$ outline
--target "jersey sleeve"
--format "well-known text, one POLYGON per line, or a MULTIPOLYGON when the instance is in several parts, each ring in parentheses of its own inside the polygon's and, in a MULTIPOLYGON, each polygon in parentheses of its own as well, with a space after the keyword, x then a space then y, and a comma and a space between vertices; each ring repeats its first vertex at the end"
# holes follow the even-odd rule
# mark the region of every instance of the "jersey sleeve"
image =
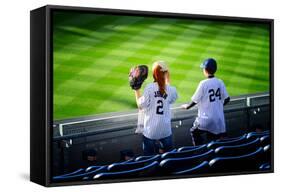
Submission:
POLYGON ((226 98, 230 97, 229 96, 226 89, 225 85, 223 81, 221 81, 222 85, 222 89, 221 87, 222 91, 222 96, 223 102, 226 98))
POLYGON ((150 103, 150 96, 149 91, 150 93, 149 88, 150 87, 146 87, 144 90, 144 91, 143 95, 139 98, 137 102, 138 106, 140 109, 144 109, 148 107, 149 107, 150 103))
POLYGON ((177 91, 175 87, 170 87, 170 94, 171 96, 169 98, 169 104, 172 104, 177 100, 178 96, 177 91))
POLYGON ((203 84, 204 83, 200 82, 195 92, 191 98, 191 99, 194 103, 198 103, 201 101, 203 94, 203 90, 204 92, 203 88, 203 84))

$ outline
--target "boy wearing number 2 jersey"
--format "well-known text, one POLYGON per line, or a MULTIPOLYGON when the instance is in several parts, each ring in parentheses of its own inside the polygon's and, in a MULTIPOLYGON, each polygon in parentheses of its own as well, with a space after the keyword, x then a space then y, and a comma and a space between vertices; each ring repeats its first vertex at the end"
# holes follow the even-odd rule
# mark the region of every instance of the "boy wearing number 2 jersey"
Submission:
POLYGON ((172 150, 173 146, 172 138, 171 119, 171 104, 175 102, 178 97, 177 93, 176 88, 169 85, 169 72, 167 66, 164 61, 158 61, 153 64, 152 70, 153 74, 154 82, 147 85, 144 90, 142 96, 139 89, 135 91, 137 105, 140 110, 143 110, 143 123, 144 121, 143 130, 143 145, 144 155, 150 155, 155 154, 160 152, 158 151, 166 152, 172 150))
POLYGON ((203 69, 203 72, 206 79, 201 81, 198 86, 194 94, 191 99, 193 101, 189 104, 182 105, 183 108, 188 109, 192 107, 197 104, 198 108, 198 115, 193 124, 193 126, 190 130, 191 135, 193 143, 193 145, 200 145, 210 141, 218 139, 222 137, 226 133, 224 113, 223 106, 228 103, 230 99, 225 87, 223 81, 215 77, 214 75, 217 69, 217 64, 215 60, 211 58, 209 58, 202 63, 200 67, 203 69))

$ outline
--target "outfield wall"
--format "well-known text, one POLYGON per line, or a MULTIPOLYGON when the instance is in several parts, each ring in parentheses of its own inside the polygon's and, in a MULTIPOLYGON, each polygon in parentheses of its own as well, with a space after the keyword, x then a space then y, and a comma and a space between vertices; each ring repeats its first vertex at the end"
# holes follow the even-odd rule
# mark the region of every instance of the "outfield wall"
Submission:
MULTIPOLYGON (((53 137, 53 174, 55 175, 74 170, 83 166, 82 151, 89 149, 95 149, 97 152, 98 164, 107 164, 120 161, 120 151, 126 149, 130 149, 134 151, 135 155, 142 155, 141 143, 142 136, 134 133, 137 121, 137 111, 130 111, 132 112, 114 113, 89 117, 62 120, 54 122, 53 137)), ((258 94, 248 95, 231 98, 231 102, 225 107, 225 114, 227 133, 229 137, 235 137, 250 131, 253 126, 260 126, 265 129, 269 129, 270 119, 270 102, 268 93, 260 93, 258 94)), ((188 111, 180 109, 180 106, 173 106, 173 114, 172 123, 174 144, 176 148, 186 145, 191 145, 191 140, 189 130, 197 114, 197 108, 188 111)))

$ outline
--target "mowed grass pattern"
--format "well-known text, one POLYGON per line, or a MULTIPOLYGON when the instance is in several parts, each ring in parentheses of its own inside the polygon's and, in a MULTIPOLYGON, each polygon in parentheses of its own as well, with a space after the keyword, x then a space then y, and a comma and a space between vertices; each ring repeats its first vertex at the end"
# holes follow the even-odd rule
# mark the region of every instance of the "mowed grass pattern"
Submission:
POLYGON ((199 67, 200 63, 205 59, 211 57, 215 58, 218 63, 218 71, 215 75, 224 81, 228 91, 231 96, 267 91, 269 90, 269 29, 267 25, 243 23, 232 23, 205 21, 199 21, 183 19, 174 19, 102 15, 64 12, 54 14, 53 38, 54 54, 54 120, 111 112, 126 111, 136 108, 134 93, 128 85, 128 72, 130 68, 138 64, 148 64, 150 71, 149 76, 144 85, 152 81, 151 64, 157 60, 164 60, 169 63, 172 84, 176 87, 180 96, 177 103, 189 101, 198 84, 204 77, 199 67))

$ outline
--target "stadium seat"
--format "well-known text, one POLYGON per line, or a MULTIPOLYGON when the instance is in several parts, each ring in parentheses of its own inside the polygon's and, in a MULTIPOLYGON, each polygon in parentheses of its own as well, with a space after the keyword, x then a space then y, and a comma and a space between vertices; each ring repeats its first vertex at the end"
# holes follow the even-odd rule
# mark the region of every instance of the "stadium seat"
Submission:
POLYGON ((217 173, 222 172, 226 172, 245 171, 251 171, 258 170, 258 165, 262 160, 261 158, 264 152, 263 148, 259 147, 258 149, 250 153, 243 155, 239 156, 223 157, 219 157, 212 159, 209 163, 212 172, 217 173))
POLYGON ((207 152, 205 151, 209 151, 208 150, 206 146, 208 145, 202 145, 202 146, 195 148, 192 149, 192 148, 188 150, 187 149, 185 150, 172 152, 168 152, 161 155, 162 159, 171 158, 175 158, 186 157, 193 156, 197 154, 201 154, 207 152))
POLYGON ((90 166, 86 168, 85 171, 85 172, 89 172, 93 170, 95 170, 101 167, 102 166, 90 166))
POLYGON ((203 146, 203 147, 207 145, 205 143, 204 145, 192 146, 185 146, 178 148, 177 152, 178 151, 182 151, 195 149, 199 148, 203 146))
POLYGON ((246 139, 246 135, 244 135, 242 136, 237 138, 237 139, 226 141, 213 141, 207 144, 207 148, 212 149, 214 149, 221 146, 225 146, 236 145, 242 144, 249 141, 249 140, 246 139))
POLYGON ((264 163, 260 165, 259 170, 264 171, 272 169, 271 168, 271 166, 269 162, 265 163, 264 163))
POLYGON ((216 156, 221 157, 233 156, 237 156, 249 153, 253 151, 259 147, 260 147, 260 140, 261 139, 257 138, 256 139, 249 142, 238 145, 226 146, 221 146, 215 149, 215 152, 216 156))
POLYGON ((200 163, 197 165, 191 168, 180 170, 176 172, 172 172, 171 174, 174 175, 186 175, 193 174, 191 175, 198 174, 208 173, 208 172, 210 168, 209 163, 208 161, 202 161, 204 162, 200 163))
MULTIPOLYGON (((143 156, 139 156, 134 159, 134 161, 141 161, 152 158, 153 157, 154 157, 159 155, 159 159, 157 159, 157 161, 161 160, 161 155, 158 154, 156 155, 143 156)), ((177 149, 174 149, 169 152, 172 152, 177 151, 177 149)))
POLYGON ((144 166, 154 161, 158 161, 161 157, 160 155, 154 155, 156 156, 152 156, 151 158, 140 161, 135 161, 124 163, 114 163, 108 166, 107 169, 110 172, 114 172, 130 170, 139 168, 144 166))
POLYGON ((100 167, 90 171, 86 172, 83 171, 82 173, 78 172, 79 173, 69 175, 69 174, 58 176, 53 177, 53 181, 55 182, 59 182, 64 181, 64 182, 69 181, 73 181, 86 180, 90 179, 95 175, 98 173, 107 171, 106 166, 100 166, 100 167))
POLYGON ((215 140, 218 142, 224 142, 228 141, 239 140, 241 138, 246 136, 246 134, 243 135, 238 137, 228 138, 221 139, 215 140))
POLYGON ((96 174, 96 175, 92 178, 96 180, 101 179, 120 179, 124 178, 137 177, 152 176, 156 173, 159 165, 160 164, 156 161, 154 161, 149 164, 143 167, 141 167, 134 169, 124 171, 114 172, 108 172, 96 174))
POLYGON ((265 136, 260 137, 260 141, 262 146, 264 146, 269 145, 271 141, 270 140, 270 136, 269 135, 265 135, 265 136))
MULTIPOLYGON (((86 168, 85 172, 90 172, 88 171, 94 170, 100 167, 101 166, 88 166, 90 167, 86 168)), ((132 159, 130 159, 126 161, 120 162, 121 163, 126 163, 134 161, 133 157, 132 159)))
POLYGON ((196 146, 186 146, 161 154, 146 156, 141 156, 125 161, 102 166, 91 166, 85 169, 79 169, 70 173, 65 174, 53 177, 53 182, 59 182, 76 181, 96 179, 119 179, 131 177, 168 175, 166 174, 177 175, 183 175, 209 173, 231 172, 240 171, 265 171, 271 169, 271 151, 269 130, 261 133, 253 132, 234 138, 220 139, 204 145, 196 146))
POLYGON ((265 145, 267 146, 263 147, 263 152, 264 152, 262 156, 262 162, 270 162, 271 160, 271 146, 269 145, 265 145))
POLYGON ((81 169, 83 168, 79 169, 73 172, 61 175, 53 177, 54 178, 61 177, 65 177, 75 175, 80 174, 85 172, 85 169, 81 169))
POLYGON ((186 146, 178 148, 178 150, 176 151, 180 152, 194 150, 198 149, 197 150, 205 149, 207 146, 207 144, 203 144, 205 145, 191 146, 186 146))
POLYGON ((160 166, 163 173, 168 173, 180 171, 184 169, 188 169, 193 167, 204 161, 207 161, 213 158, 214 158, 214 150, 211 149, 205 153, 189 157, 179 158, 169 158, 165 159, 160 162, 160 166))
POLYGON ((246 137, 248 139, 252 139, 250 138, 254 139, 253 138, 261 137, 266 135, 270 135, 270 132, 269 131, 266 131, 262 132, 252 132, 248 133, 246 137))
POLYGON ((161 159, 161 155, 150 155, 148 156, 140 156, 136 157, 134 161, 142 161, 150 159, 154 157, 155 157, 155 161, 156 159, 157 161, 161 159))

